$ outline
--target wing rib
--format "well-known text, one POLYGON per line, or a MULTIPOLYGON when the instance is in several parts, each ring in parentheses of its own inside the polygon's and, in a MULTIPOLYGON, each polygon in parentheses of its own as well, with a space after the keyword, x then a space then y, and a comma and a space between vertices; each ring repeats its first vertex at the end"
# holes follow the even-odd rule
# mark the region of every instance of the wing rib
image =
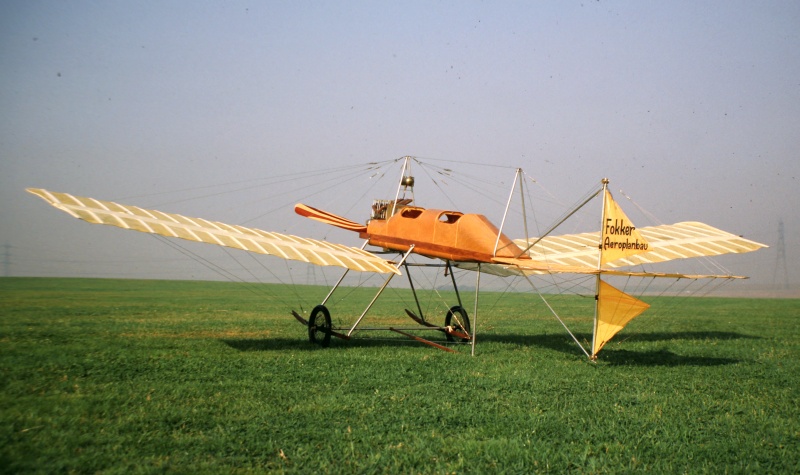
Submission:
POLYGON ((215 222, 110 202, 39 189, 29 188, 27 191, 40 197, 56 208, 88 223, 109 225, 132 230, 244 250, 322 266, 337 266, 359 271, 399 274, 399 270, 390 262, 361 249, 322 241, 215 222))
MULTIPOLYGON (((733 253, 744 253, 754 251, 767 246, 741 237, 699 222, 681 222, 676 224, 645 227, 639 229, 643 237, 649 242, 650 250, 644 253, 618 259, 607 263, 606 266, 613 268, 625 266, 662 262, 676 259, 711 256, 733 253)), ((599 232, 544 237, 528 253, 533 259, 555 264, 592 267, 597 263, 599 232)), ((525 240, 515 240, 519 244, 525 240)))

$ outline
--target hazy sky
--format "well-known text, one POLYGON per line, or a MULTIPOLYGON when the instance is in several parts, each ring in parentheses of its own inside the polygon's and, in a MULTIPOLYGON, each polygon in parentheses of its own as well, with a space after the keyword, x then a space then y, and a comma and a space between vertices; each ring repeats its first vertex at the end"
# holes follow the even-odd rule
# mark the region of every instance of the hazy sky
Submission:
MULTIPOLYGON (((10 245, 3 269, 14 275, 60 275, 183 278, 201 276, 184 265, 183 256, 160 242, 122 236, 130 233, 87 225, 54 210, 23 190, 31 186, 148 206, 158 204, 158 193, 392 159, 405 155, 524 168, 538 182, 570 203, 605 176, 663 222, 698 220, 773 246, 769 249, 724 261, 733 272, 754 276, 750 284, 770 285, 778 263, 779 222, 783 220, 788 273, 797 282, 800 190, 800 3, 793 1, 618 2, 585 0, 552 2, 395 2, 5 1, 0 6, 0 247, 10 245)), ((235 223, 258 216, 265 203, 225 194, 218 210, 188 202, 171 204, 165 210, 235 223)), ((281 231, 287 224, 266 217, 248 224, 281 231)), ((466 200, 458 205, 466 212, 475 204, 466 200)))

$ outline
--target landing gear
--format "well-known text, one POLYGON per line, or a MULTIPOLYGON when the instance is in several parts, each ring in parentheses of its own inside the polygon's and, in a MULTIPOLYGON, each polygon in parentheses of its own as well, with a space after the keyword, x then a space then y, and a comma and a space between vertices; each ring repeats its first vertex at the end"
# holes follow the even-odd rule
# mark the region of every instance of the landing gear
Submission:
POLYGON ((450 308, 445 317, 445 327, 447 327, 451 330, 445 334, 448 341, 455 341, 455 336, 451 333, 454 333, 458 336, 464 335, 459 339, 463 342, 468 342, 470 333, 470 323, 466 312, 459 304, 450 308))
MULTIPOLYGON (((409 281, 420 315, 416 316, 412 311, 406 310, 407 314, 425 329, 437 330, 446 334, 447 340, 451 342, 471 342, 474 350, 474 336, 471 332, 471 324, 466 311, 461 304, 461 300, 449 260, 444 265, 418 264, 406 264, 406 260, 415 247, 411 246, 396 265, 398 269, 404 265, 408 275, 409 268, 413 265, 440 267, 446 267, 446 275, 450 275, 459 304, 450 308, 445 316, 444 326, 437 325, 424 319, 420 303, 412 281, 409 276, 409 281)), ((307 326, 309 341, 322 347, 329 347, 331 336, 348 340, 372 306, 385 289, 395 274, 390 274, 371 301, 346 333, 340 333, 344 328, 333 329, 330 313, 325 304, 341 283, 348 271, 346 270, 340 279, 334 286, 322 303, 313 308, 307 320, 294 310, 290 313, 302 324, 307 326)), ((386 330, 395 332, 440 349, 447 351, 454 350, 408 333, 403 330, 416 330, 420 328, 409 328, 387 327, 385 328, 367 328, 363 330, 386 330)), ((477 275, 481 275, 479 266, 477 275)), ((476 293, 476 310, 477 308, 477 291, 476 293)))
POLYGON ((308 327, 309 341, 312 343, 317 343, 322 347, 328 347, 330 343, 332 325, 329 310, 323 305, 317 305, 312 311, 308 323, 308 327))

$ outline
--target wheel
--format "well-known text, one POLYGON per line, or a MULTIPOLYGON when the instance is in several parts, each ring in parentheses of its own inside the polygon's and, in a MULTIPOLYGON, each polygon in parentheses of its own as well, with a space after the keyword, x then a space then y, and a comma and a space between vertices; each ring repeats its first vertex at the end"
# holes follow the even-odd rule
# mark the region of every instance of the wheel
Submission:
POLYGON ((309 342, 316 343, 323 347, 328 347, 330 342, 331 334, 331 318, 328 309, 323 305, 317 305, 312 311, 308 323, 309 342))
MULTIPOLYGON (((451 327, 455 330, 463 332, 469 335, 470 333, 470 323, 466 311, 460 306, 453 306, 448 311, 445 318, 445 327, 451 327)), ((454 341, 458 338, 448 333, 446 335, 448 341, 454 341)), ((469 338, 459 339, 464 342, 469 341, 469 338)))

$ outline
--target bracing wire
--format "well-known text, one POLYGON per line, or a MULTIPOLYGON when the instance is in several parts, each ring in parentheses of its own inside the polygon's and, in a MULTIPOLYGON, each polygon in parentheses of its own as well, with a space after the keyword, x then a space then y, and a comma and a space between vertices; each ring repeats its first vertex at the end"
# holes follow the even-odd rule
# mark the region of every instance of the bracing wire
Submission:
POLYGON ((232 282, 238 282, 244 285, 248 290, 257 295, 262 295, 253 284, 245 280, 233 273, 181 245, 177 242, 168 238, 158 235, 151 234, 153 237, 171 247, 187 257, 200 264, 223 278, 232 282))
POLYGON ((329 176, 333 173, 346 172, 353 170, 360 170, 383 166, 398 161, 394 159, 381 162, 371 162, 364 164, 348 165, 315 170, 307 170, 279 175, 241 180, 217 184, 202 185, 161 192, 124 196, 115 199, 122 200, 141 198, 147 198, 191 192, 197 192, 228 187, 232 187, 221 191, 207 192, 183 198, 162 202, 160 205, 177 203, 241 192, 250 189, 261 188, 278 183, 288 182, 303 178, 322 176, 329 176))
MULTIPOLYGON (((294 205, 293 201, 300 201, 308 199, 337 188, 343 187, 344 184, 351 182, 363 177, 365 171, 363 167, 352 172, 353 166, 347 170, 351 172, 343 176, 338 175, 329 177, 321 182, 317 183, 311 187, 309 192, 301 196, 296 197, 288 202, 284 201, 265 211, 244 221, 243 224, 246 224, 264 217, 278 210, 294 205), (324 188, 319 186, 325 184, 324 188)), ((357 201, 353 201, 352 205, 349 209, 354 207, 357 201)), ((366 170, 369 171, 374 170, 374 167, 371 167, 366 170)), ((317 174, 308 176, 319 176, 317 174)), ((375 181, 373 188, 377 183, 375 181)))
POLYGON ((538 289, 531 279, 527 276, 524 276, 532 288, 539 296, 555 318, 559 321, 564 328, 587 357, 591 358, 591 356, 573 333, 558 314, 553 308, 544 296, 538 289))
POLYGON ((446 184, 445 178, 454 184, 458 185, 476 195, 484 197, 491 201, 500 205, 504 203, 503 199, 488 192, 492 190, 496 192, 501 189, 500 185, 486 181, 485 176, 473 175, 461 172, 456 172, 452 169, 440 167, 424 162, 418 160, 416 162, 429 178, 457 210, 458 207, 449 195, 444 189, 442 185, 446 184), (438 179, 433 175, 438 175, 443 178, 438 179))
MULTIPOLYGON (((697 257, 695 262, 703 268, 706 272, 730 275, 732 272, 710 257, 697 257)), ((619 193, 624 197, 644 215, 650 223, 654 225, 660 225, 664 224, 663 221, 659 220, 655 215, 647 210, 633 199, 633 198, 620 189, 619 193)))
MULTIPOLYGON (((387 172, 387 168, 401 158, 380 162, 372 162, 366 165, 335 167, 325 170, 287 174, 268 178, 243 180, 220 185, 209 185, 168 192, 139 196, 161 196, 169 193, 196 192, 195 196, 169 202, 174 203, 196 199, 206 198, 253 189, 267 188, 280 182, 322 177, 313 185, 308 187, 302 199, 318 196, 340 186, 347 186, 370 172, 370 184, 360 195, 348 194, 353 199, 350 211, 381 183, 387 172)), ((425 175, 450 203, 455 210, 459 208, 448 193, 454 184, 487 200, 504 206, 506 187, 488 183, 484 176, 461 173, 414 158, 415 162, 425 175)), ((582 275, 569 276, 549 274, 537 277, 545 284, 539 288, 527 274, 523 277, 586 355, 590 355, 559 315, 544 294, 577 294, 589 297, 588 285, 594 277, 582 275)), ((255 294, 276 298, 284 305, 291 306, 285 294, 271 295, 260 286, 254 285, 248 279, 261 282, 257 275, 230 251, 224 250, 249 277, 244 279, 169 239, 158 237, 164 242, 227 280, 240 282, 255 294)), ((512 210, 517 215, 523 212, 532 214, 536 231, 540 236, 551 233, 599 193, 595 187, 576 201, 574 206, 567 208, 543 234, 537 215, 537 205, 512 210)), ((683 295, 685 289, 691 284, 690 279, 676 279, 669 285, 650 295, 655 279, 641 279, 637 294, 661 298, 668 294, 683 295), (680 290, 674 291, 681 284, 687 284, 680 290)), ((269 273, 273 279, 292 288, 293 296, 302 305, 303 300, 292 272, 288 272, 288 283, 254 255, 250 254, 263 270, 269 273)), ((438 272, 433 278, 426 272, 415 273, 414 279, 419 282, 423 281, 432 291, 427 294, 445 304, 448 297, 440 293, 438 286, 439 277, 438 272)), ((522 174, 529 179, 521 181, 521 194, 530 204, 534 202, 528 180, 543 191, 555 203, 561 202, 532 177, 522 174)), ((506 279, 493 303, 484 299, 482 307, 489 313, 495 308, 507 293, 516 290, 514 279, 506 279)), ((693 294, 707 295, 727 283, 732 279, 707 279, 693 294)), ((337 300, 341 301, 368 283, 368 279, 359 277, 357 282, 348 284, 348 288, 339 292, 337 300)), ((281 203, 244 222, 257 220, 283 207, 281 203)), ((435 304, 434 298, 430 298, 424 311, 429 313, 435 304)), ((620 190, 623 195, 646 215, 651 215, 620 190)), ((629 276, 622 288, 637 287, 629 276)), ((281 201, 265 195, 258 200, 281 201)), ((487 165, 491 167, 510 170, 514 167, 487 165)), ((488 166, 484 164, 450 161, 454 163, 488 166)), ((444 160, 433 160, 437 162, 451 162, 444 160)), ((285 198, 280 192, 276 195, 285 198)))

